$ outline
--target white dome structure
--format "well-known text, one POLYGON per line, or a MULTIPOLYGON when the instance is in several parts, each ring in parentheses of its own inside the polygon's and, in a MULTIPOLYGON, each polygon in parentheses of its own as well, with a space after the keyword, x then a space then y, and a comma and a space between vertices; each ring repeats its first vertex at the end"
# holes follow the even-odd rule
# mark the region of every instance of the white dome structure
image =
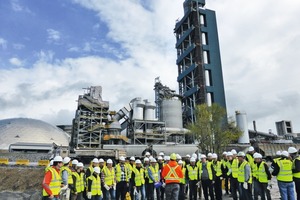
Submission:
POLYGON ((69 142, 70 138, 67 133, 56 127, 43 121, 34 119, 24 118, 13 118, 9 119, 0 120, 0 150, 9 150, 9 145, 18 143, 39 144, 51 144, 55 143, 58 146, 69 146, 69 142))

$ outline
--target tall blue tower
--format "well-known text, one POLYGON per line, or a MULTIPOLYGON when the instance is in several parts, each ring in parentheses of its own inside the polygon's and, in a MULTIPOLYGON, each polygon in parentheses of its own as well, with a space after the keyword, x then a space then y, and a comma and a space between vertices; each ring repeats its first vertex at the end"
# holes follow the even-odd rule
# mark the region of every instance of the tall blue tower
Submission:
POLYGON ((215 102, 226 109, 226 105, 224 88, 221 62, 219 44, 216 17, 215 12, 205 8, 205 0, 185 0, 183 4, 184 10, 184 15, 181 20, 177 21, 175 27, 174 32, 176 36, 176 40, 177 58, 176 63, 178 67, 178 75, 177 80, 179 84, 179 94, 183 97, 182 101, 183 111, 183 121, 184 125, 195 121, 195 109, 196 105, 206 103, 209 105, 215 102))

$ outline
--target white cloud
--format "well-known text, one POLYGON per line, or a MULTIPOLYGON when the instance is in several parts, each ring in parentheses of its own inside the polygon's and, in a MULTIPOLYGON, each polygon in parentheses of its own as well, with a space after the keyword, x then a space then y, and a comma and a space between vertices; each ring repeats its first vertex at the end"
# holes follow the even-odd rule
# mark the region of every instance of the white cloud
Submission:
POLYGON ((9 59, 10 64, 15 65, 13 66, 18 66, 19 67, 23 65, 22 61, 19 59, 15 57, 9 59))
POLYGON ((11 0, 11 7, 13 11, 18 12, 26 12, 32 14, 32 12, 28 7, 21 5, 22 4, 18 1, 20 0, 11 0))
POLYGON ((0 47, 2 47, 2 49, 6 49, 7 47, 7 41, 3 38, 0 37, 0 47))
POLYGON ((54 43, 58 42, 61 38, 61 33, 59 31, 52 29, 47 29, 48 37, 48 42, 54 42, 54 43))

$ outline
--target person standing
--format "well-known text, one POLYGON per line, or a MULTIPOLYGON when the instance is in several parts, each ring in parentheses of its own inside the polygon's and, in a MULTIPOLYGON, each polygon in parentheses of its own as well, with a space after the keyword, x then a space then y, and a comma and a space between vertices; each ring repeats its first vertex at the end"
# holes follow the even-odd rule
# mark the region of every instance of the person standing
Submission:
POLYGON ((170 156, 170 160, 165 166, 163 169, 162 174, 162 176, 165 181, 166 186, 165 187, 166 199, 169 200, 178 200, 180 185, 179 187, 180 179, 184 178, 183 177, 183 173, 181 167, 177 164, 176 159, 176 154, 174 153, 173 152, 170 156))
POLYGON ((293 178, 295 185, 297 197, 297 200, 300 200, 300 156, 297 156, 297 149, 294 147, 289 147, 288 150, 288 152, 291 156, 293 160, 293 166, 292 170, 293 174, 293 178))
POLYGON ((190 160, 190 165, 189 163, 186 167, 186 176, 188 180, 190 192, 189 195, 189 199, 192 200, 196 200, 197 198, 197 193, 199 178, 199 169, 197 165, 196 167, 196 160, 193 156, 190 160))
POLYGON ((61 183, 62 180, 60 174, 60 168, 61 168, 63 164, 63 160, 61 156, 55 156, 53 160, 53 166, 45 173, 42 185, 43 189, 42 193, 43 195, 43 200, 58 200, 60 199, 61 183))
POLYGON ((62 199, 64 200, 68 200, 70 196, 70 191, 73 190, 73 186, 72 171, 70 168, 70 163, 71 159, 69 157, 65 157, 63 160, 63 164, 64 164, 61 168, 60 172, 61 174, 63 184, 69 186, 66 188, 62 189, 61 196, 62 199))
POLYGON ((223 180, 225 188, 226 195, 229 195, 229 177, 227 175, 228 171, 227 162, 227 152, 223 152, 221 162, 221 168, 223 180))
POLYGON ((148 189, 148 193, 147 199, 150 200, 154 200, 154 191, 155 189, 156 193, 157 200, 160 200, 160 190, 159 186, 157 189, 155 186, 155 184, 159 184, 160 182, 160 176, 159 167, 155 158, 152 158, 150 161, 150 166, 148 167, 148 171, 149 183, 147 189, 148 189))
POLYGON ((183 174, 183 178, 181 179, 180 180, 180 185, 179 196, 179 200, 184 200, 185 198, 185 192, 186 176, 186 165, 184 168, 183 163, 184 163, 181 159, 178 163, 178 164, 182 169, 183 174))
POLYGON ((101 179, 99 175, 100 173, 100 169, 99 167, 95 167, 94 166, 92 175, 90 175, 87 179, 87 198, 93 200, 102 200, 101 182, 101 179))
POLYGON ((115 200, 116 196, 116 180, 115 171, 113 167, 112 168, 113 163, 111 159, 108 159, 106 162, 107 166, 103 168, 102 173, 102 174, 104 177, 104 187, 106 190, 106 200, 115 200))
POLYGON ((200 157, 201 161, 199 165, 199 175, 201 182, 203 192, 205 200, 209 200, 208 195, 209 194, 211 200, 214 200, 214 194, 213 187, 215 176, 215 172, 213 168, 212 161, 208 161, 207 162, 206 157, 203 153, 200 157))
POLYGON ((238 179, 238 158, 236 157, 237 153, 235 149, 234 149, 230 151, 232 152, 228 152, 227 156, 228 158, 228 166, 227 164, 229 171, 228 169, 228 174, 230 177, 230 189, 233 200, 237 200, 237 194, 239 186, 238 179))
POLYGON ((258 196, 260 193, 261 199, 261 200, 265 200, 266 199, 265 196, 267 196, 267 200, 271 200, 271 196, 269 191, 267 188, 271 179, 271 174, 267 165, 263 160, 262 162, 262 155, 258 153, 255 153, 254 156, 254 165, 253 169, 254 169, 255 176, 253 176, 253 179, 257 179, 255 180, 254 189, 254 200, 258 200, 258 196))
POLYGON ((289 158, 289 153, 286 151, 282 151, 282 158, 278 160, 274 167, 274 171, 273 171, 272 175, 277 176, 278 185, 281 197, 281 200, 293 200, 295 199, 294 188, 293 176, 292 169, 292 162, 289 158))
POLYGON ((83 200, 84 182, 82 174, 83 167, 83 163, 79 162, 76 165, 75 170, 73 173, 72 171, 73 185, 74 186, 71 192, 72 194, 70 199, 73 200, 83 200))
POLYGON ((119 159, 119 163, 117 164, 115 168, 116 176, 116 199, 119 200, 121 197, 121 200, 125 200, 126 193, 128 192, 129 184, 129 170, 125 164, 125 159, 122 155, 119 159))
POLYGON ((145 178, 144 167, 143 169, 141 160, 137 159, 135 162, 135 167, 133 167, 133 169, 131 177, 131 183, 133 187, 134 192, 133 192, 135 200, 139 200, 139 195, 141 192, 141 200, 146 200, 144 184, 145 184, 145 178))
POLYGON ((221 161, 218 161, 218 157, 216 153, 213 153, 212 156, 213 161, 212 162, 214 170, 216 174, 215 173, 214 189, 215 195, 215 199, 220 200, 222 200, 222 174, 221 165, 222 165, 221 161))
POLYGON ((239 192, 239 198, 245 200, 252 200, 252 181, 251 168, 249 164, 245 159, 245 153, 243 152, 239 152, 237 156, 238 158, 238 174, 239 192))

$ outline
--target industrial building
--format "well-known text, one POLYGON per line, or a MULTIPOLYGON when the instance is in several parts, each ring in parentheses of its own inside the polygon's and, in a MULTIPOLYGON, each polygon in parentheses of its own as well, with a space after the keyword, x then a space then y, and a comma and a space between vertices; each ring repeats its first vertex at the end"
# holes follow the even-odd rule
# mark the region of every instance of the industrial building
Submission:
POLYGON ((214 11, 205 8, 205 0, 185 0, 183 4, 184 10, 184 16, 179 20, 176 23, 174 31, 176 38, 177 59, 176 63, 178 67, 178 75, 177 80, 179 84, 179 93, 182 97, 183 113, 183 121, 184 125, 195 121, 195 115, 194 111, 197 104, 207 103, 209 105, 213 103, 216 103, 226 109, 225 95, 224 88, 221 62, 219 44, 216 19, 216 15, 214 11))

